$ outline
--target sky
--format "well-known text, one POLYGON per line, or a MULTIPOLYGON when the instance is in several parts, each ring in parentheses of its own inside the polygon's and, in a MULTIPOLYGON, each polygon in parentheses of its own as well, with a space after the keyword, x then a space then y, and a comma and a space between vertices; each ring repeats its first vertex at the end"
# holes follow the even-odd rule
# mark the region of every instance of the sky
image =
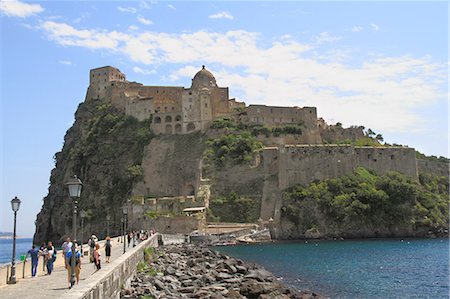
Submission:
POLYGON ((11 199, 17 196, 23 201, 18 216, 18 235, 33 236, 36 216, 48 191, 50 173, 54 165, 53 155, 62 149, 65 133, 73 123, 77 106, 84 101, 88 85, 90 69, 107 65, 119 68, 129 80, 151 85, 190 86, 191 79, 203 64, 215 75, 218 85, 230 88, 230 96, 247 103, 286 106, 315 106, 320 117, 332 125, 340 121, 344 126, 361 125, 383 135, 386 142, 411 146, 428 155, 449 156, 448 117, 448 20, 449 8, 447 2, 304 2, 298 1, 282 2, 132 1, 0 1, 1 34, 0 85, 1 99, 0 112, 1 212, 0 231, 12 231, 11 199))

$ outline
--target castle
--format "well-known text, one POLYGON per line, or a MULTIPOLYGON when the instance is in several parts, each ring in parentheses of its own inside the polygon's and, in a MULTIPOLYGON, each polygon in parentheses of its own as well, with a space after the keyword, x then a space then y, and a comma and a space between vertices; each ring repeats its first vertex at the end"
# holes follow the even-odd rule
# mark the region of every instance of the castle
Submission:
POLYGON ((151 129, 157 134, 185 134, 208 129, 213 121, 225 117, 232 117, 244 123, 262 125, 272 127, 301 124, 305 131, 304 143, 321 143, 316 107, 277 107, 261 105, 251 105, 246 108, 245 103, 229 98, 229 87, 219 87, 213 74, 204 67, 194 75, 190 88, 175 86, 145 86, 139 83, 127 81, 125 75, 116 68, 107 66, 90 70, 90 85, 88 91, 87 99, 94 99, 106 97, 111 99, 112 104, 129 115, 141 120, 153 118, 151 129))

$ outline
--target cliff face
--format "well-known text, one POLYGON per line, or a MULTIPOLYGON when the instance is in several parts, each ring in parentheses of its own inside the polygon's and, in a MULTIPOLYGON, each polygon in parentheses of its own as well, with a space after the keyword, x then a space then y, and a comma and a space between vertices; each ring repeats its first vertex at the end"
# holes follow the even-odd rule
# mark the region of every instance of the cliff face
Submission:
POLYGON ((67 193, 66 181, 75 174, 82 180, 84 184, 81 197, 78 201, 78 211, 84 210, 89 214, 84 224, 84 230, 80 231, 80 224, 78 224, 78 237, 84 236, 84 241, 92 234, 106 236, 106 214, 111 216, 110 231, 114 235, 120 232, 120 220, 121 214, 120 207, 129 195, 134 184, 142 179, 142 169, 141 164, 144 147, 153 137, 149 128, 151 120, 140 122, 131 117, 127 117, 109 104, 105 99, 87 101, 79 105, 75 117, 75 124, 67 131, 62 151, 55 154, 55 167, 51 172, 49 192, 44 201, 41 212, 37 215, 34 242, 39 243, 50 240, 56 242, 60 241, 71 234, 73 204, 67 193))

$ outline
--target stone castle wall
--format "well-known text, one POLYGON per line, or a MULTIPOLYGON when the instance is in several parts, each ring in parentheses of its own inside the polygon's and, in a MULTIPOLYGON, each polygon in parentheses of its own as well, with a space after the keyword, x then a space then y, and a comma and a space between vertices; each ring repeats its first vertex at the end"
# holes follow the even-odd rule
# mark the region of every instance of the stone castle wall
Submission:
POLYGON ((260 160, 264 170, 264 182, 261 209, 261 219, 266 220, 273 218, 277 221, 282 203, 282 191, 297 184, 306 185, 316 180, 321 180, 349 175, 353 173, 357 166, 361 166, 372 170, 381 175, 389 171, 396 171, 408 175, 417 180, 418 176, 414 149, 401 147, 357 147, 350 145, 289 145, 282 147, 265 148, 261 155, 260 160))
POLYGON ((449 177, 450 175, 450 165, 448 162, 434 161, 418 159, 417 162, 417 166, 420 174, 421 173, 426 173, 433 174, 439 176, 444 176, 449 177))

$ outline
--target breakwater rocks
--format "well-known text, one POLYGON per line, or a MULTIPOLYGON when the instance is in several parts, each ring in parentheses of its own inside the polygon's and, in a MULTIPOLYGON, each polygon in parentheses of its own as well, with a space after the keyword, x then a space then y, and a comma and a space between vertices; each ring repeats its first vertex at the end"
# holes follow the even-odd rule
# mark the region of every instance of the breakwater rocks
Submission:
POLYGON ((131 283, 131 287, 123 290, 120 297, 124 299, 139 298, 145 296, 157 298, 214 298, 244 298, 275 299, 300 298, 324 298, 312 292, 300 292, 290 289, 278 282, 277 278, 273 274, 258 266, 245 263, 241 260, 232 258, 204 247, 189 245, 173 245, 158 248, 151 254, 147 254, 147 263, 138 265, 138 271, 131 283))

